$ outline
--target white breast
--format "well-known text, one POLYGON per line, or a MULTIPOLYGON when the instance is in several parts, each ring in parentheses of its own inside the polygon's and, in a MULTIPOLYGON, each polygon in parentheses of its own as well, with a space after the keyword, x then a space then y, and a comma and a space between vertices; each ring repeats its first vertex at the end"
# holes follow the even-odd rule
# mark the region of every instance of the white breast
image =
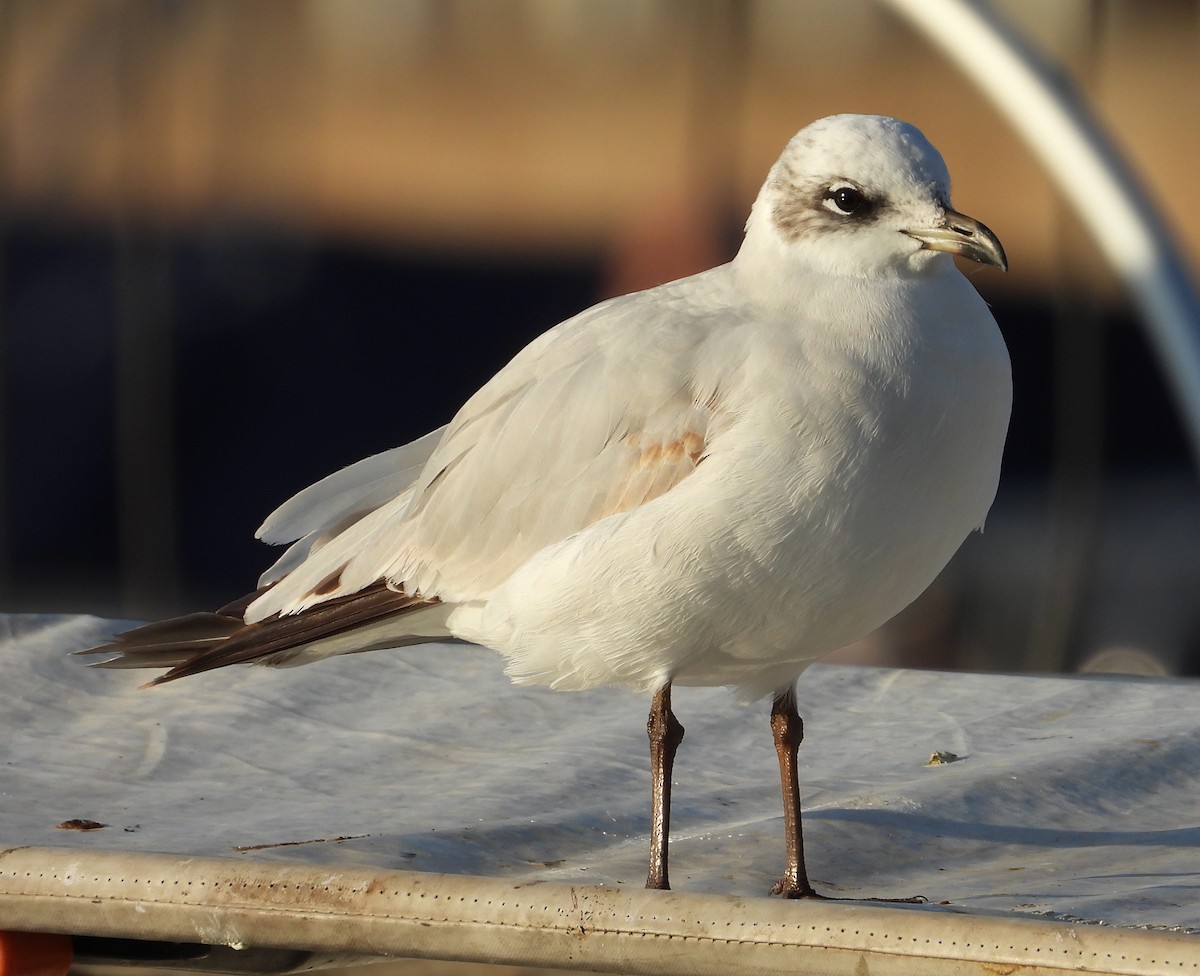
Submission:
POLYGON ((722 409, 732 420, 714 437, 694 474, 645 506, 609 517, 537 553, 488 597, 451 613, 452 631, 503 652, 513 679, 571 689, 618 683, 649 692, 669 679, 682 684, 733 684, 753 698, 790 682, 810 661, 875 629, 926 589, 969 532, 981 525, 995 493, 1012 393, 1007 353, 990 312, 965 280, 952 268, 935 282, 860 282, 835 295, 815 295, 803 317, 766 316, 751 326, 709 330, 695 347, 691 371, 703 385, 705 370, 720 370, 722 409), (878 319, 844 327, 845 308, 874 308, 878 319), (855 289, 873 289, 871 302, 859 303, 855 289))

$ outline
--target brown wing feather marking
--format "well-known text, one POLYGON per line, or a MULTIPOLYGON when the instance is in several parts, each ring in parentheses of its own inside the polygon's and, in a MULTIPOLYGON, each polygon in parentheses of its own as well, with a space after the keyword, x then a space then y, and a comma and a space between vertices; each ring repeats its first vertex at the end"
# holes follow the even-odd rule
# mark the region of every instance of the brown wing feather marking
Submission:
POLYGON ((309 596, 325 596, 335 591, 340 585, 342 575, 348 566, 348 561, 329 574, 310 591, 309 596))
POLYGON ((170 667, 180 664, 228 639, 243 626, 240 618, 220 613, 193 613, 179 618, 153 623, 115 635, 111 641, 103 645, 72 652, 76 655, 118 655, 107 660, 92 664, 91 667, 116 668, 170 667))
POLYGON ((691 473, 703 459, 707 444, 703 433, 688 430, 675 440, 646 443, 635 433, 624 438, 626 444, 638 452, 629 469, 628 476, 611 490, 601 506, 599 517, 616 514, 633 509, 667 492, 691 473))
POLYGON ((254 662, 349 630, 384 617, 400 614, 440 602, 389 589, 383 580, 357 592, 329 600, 294 615, 273 617, 243 626, 225 641, 210 649, 204 650, 151 681, 147 687, 210 670, 235 664, 254 662))
POLYGON ((440 602, 395 591, 380 581, 358 592, 328 600, 301 613, 284 617, 276 616, 248 625, 241 620, 241 612, 259 594, 252 594, 213 613, 197 613, 150 624, 115 636, 109 643, 74 653, 81 655, 115 655, 91 666, 105 668, 172 668, 148 684, 153 685, 229 665, 256 661, 286 652, 388 616, 401 614, 440 602))

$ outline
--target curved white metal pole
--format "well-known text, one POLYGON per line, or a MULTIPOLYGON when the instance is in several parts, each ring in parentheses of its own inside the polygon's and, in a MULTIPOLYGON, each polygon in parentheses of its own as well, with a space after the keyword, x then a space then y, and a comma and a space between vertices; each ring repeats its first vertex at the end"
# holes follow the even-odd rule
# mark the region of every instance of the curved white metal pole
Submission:
POLYGON ((980 88, 1030 148, 1118 274, 1145 321, 1183 415, 1195 459, 1200 463, 1200 300, 1188 270, 1178 258, 1179 251, 1143 190, 1065 75, 1053 65, 988 4, 977 0, 882 0, 921 31, 980 88))

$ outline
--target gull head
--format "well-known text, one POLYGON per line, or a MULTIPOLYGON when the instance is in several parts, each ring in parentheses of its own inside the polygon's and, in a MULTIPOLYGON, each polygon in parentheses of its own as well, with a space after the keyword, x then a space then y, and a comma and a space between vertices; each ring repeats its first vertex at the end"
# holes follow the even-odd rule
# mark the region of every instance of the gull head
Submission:
POLYGON ((886 116, 836 115, 814 122, 792 138, 771 170, 755 202, 737 262, 763 272, 794 271, 858 277, 928 274, 949 269, 952 254, 1005 269, 1008 263, 999 240, 983 223, 954 210, 950 202, 950 176, 941 154, 915 126, 886 116))

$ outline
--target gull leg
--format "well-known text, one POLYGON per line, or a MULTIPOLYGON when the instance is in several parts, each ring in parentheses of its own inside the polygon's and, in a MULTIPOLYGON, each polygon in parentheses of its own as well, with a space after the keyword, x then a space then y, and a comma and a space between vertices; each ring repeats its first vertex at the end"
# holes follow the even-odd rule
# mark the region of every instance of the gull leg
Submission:
MULTIPOLYGON (((831 897, 817 893, 808 880, 804 858, 797 758, 798 749, 803 737, 803 724, 795 705, 794 686, 775 694, 771 713, 771 723, 780 769, 786 839, 786 868, 784 874, 772 888, 770 893, 780 895, 784 898, 812 898, 825 899, 831 897)), ((845 899, 878 902, 919 904, 928 901, 922 895, 905 898, 879 898, 845 899)))
POLYGON ((671 780, 674 757, 678 746, 684 735, 684 730, 671 711, 671 685, 669 681, 655 693, 649 714, 647 728, 650 745, 652 799, 649 865, 646 888, 650 889, 669 890, 668 861, 671 780))
POLYGON ((770 891, 786 898, 820 897, 812 887, 807 876, 804 858, 797 756, 799 746, 803 738, 803 723, 796 709, 794 687, 777 692, 773 702, 770 721, 780 768, 785 830, 786 856, 785 873, 770 891))

